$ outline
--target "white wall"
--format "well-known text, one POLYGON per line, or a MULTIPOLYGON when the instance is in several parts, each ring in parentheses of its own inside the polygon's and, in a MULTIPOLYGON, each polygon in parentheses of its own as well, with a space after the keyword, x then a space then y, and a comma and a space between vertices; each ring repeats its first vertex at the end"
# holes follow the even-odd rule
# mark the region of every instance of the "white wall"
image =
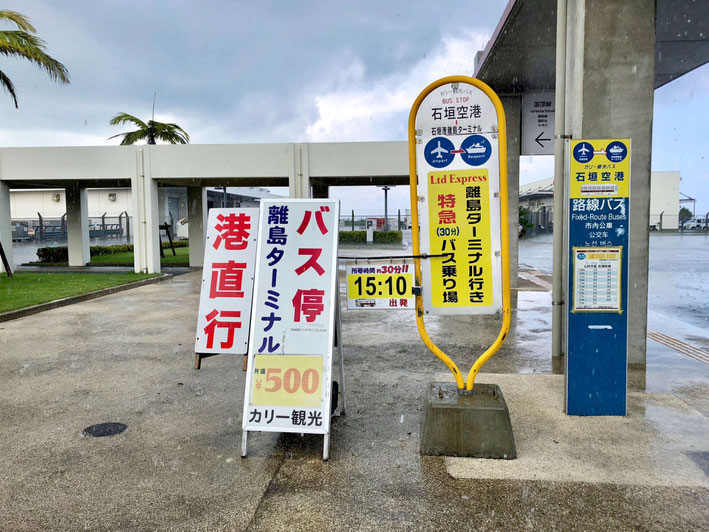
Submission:
MULTIPOLYGON (((36 219, 38 211, 44 218, 60 218, 66 211, 66 192, 62 189, 16 189, 10 191, 11 218, 15 220, 36 219), (58 196, 58 201, 53 200, 58 196)), ((126 210, 131 217, 132 215, 131 188, 104 188, 100 189, 88 189, 88 217, 101 217, 105 212, 109 216, 117 216, 126 210), (108 199, 111 193, 116 195, 115 202, 108 199)))
POLYGON ((101 217, 105 212, 109 216, 117 216, 127 210, 129 216, 132 216, 132 209, 131 188, 104 188, 100 189, 88 189, 89 217, 101 217), (115 194, 116 198, 114 202, 109 199, 109 194, 115 194))
POLYGON ((659 230, 660 218, 662 212, 662 230, 678 229, 678 219, 680 206, 679 202, 680 180, 681 182, 680 173, 676 171, 668 171, 666 172, 652 172, 651 177, 650 212, 650 226, 657 225, 659 230))

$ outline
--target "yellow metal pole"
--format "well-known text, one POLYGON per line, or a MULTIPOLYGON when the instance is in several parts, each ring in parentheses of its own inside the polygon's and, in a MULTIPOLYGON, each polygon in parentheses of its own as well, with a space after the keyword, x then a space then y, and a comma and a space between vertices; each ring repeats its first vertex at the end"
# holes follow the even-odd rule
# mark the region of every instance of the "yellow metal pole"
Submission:
POLYGON ((503 107, 499 98, 486 83, 468 76, 450 76, 433 82, 423 90, 415 100, 410 113, 408 127, 410 182, 410 192, 413 250, 415 266, 416 285, 421 287, 420 239, 418 213, 418 202, 416 152, 416 134, 415 121, 418 110, 425 97, 436 88, 449 83, 468 83, 480 89, 492 100, 497 113, 499 138, 498 144, 500 176, 500 192, 502 287, 503 320, 500 332, 495 342, 476 361, 471 369, 465 383, 457 366, 430 338, 425 328, 422 298, 420 294, 416 294, 416 316, 418 331, 424 343, 438 358, 444 362, 454 375, 458 389, 472 390, 475 378, 481 367, 497 351, 504 341, 509 331, 510 317, 508 214, 507 197, 507 170, 506 125, 503 107))

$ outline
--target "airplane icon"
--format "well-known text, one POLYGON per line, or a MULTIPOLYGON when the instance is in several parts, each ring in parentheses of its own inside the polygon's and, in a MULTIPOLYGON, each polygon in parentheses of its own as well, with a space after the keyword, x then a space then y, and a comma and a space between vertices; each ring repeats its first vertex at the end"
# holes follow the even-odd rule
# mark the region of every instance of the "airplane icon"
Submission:
POLYGON ((431 149, 431 154, 436 154, 436 159, 440 159, 443 158, 442 154, 445 153, 449 153, 447 149, 442 148, 441 145, 440 141, 438 141, 438 147, 432 150, 431 149))
POLYGON ((584 156, 591 151, 584 145, 583 144, 579 150, 578 150, 581 155, 584 156))

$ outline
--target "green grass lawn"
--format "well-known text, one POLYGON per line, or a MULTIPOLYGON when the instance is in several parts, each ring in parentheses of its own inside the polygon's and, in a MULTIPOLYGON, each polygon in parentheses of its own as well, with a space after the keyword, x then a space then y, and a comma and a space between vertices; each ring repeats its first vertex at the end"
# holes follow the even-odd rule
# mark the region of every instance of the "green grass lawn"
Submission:
POLYGON ((71 296, 83 294, 101 289, 137 281, 155 276, 158 274, 112 273, 107 274, 99 273, 15 273, 11 279, 4 274, 0 275, 0 312, 5 312, 35 305, 71 296))
MULTIPOLYGON (((90 265, 133 265, 134 261, 134 256, 133 252, 126 252, 122 253, 100 255, 91 257, 90 265)), ((189 266, 189 247, 175 248, 176 255, 174 257, 170 248, 164 250, 165 257, 161 259, 161 265, 166 266, 189 266)))

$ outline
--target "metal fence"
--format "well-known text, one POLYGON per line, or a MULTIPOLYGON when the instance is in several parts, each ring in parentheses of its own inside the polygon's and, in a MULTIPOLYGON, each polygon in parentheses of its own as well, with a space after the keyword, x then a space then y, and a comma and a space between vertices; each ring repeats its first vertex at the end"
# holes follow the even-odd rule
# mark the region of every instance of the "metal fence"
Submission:
MULTIPOLYGON (((67 229, 66 214, 58 218, 54 217, 43 217, 39 212, 37 218, 12 221, 12 239, 16 242, 37 242, 41 243, 58 242, 65 242, 67 238, 67 229)), ((132 239, 132 218, 124 212, 118 216, 89 217, 89 238, 113 241, 117 243, 130 243, 132 239)))
POLYGON ((388 216, 387 220, 382 214, 368 214, 356 213, 352 210, 349 215, 340 213, 339 226, 340 231, 363 231, 367 229, 368 224, 376 230, 386 230, 388 221, 388 230, 393 231, 411 229, 411 221, 410 216, 400 210, 398 210, 395 216, 388 216))
POLYGON ((553 232, 553 212, 549 209, 543 208, 539 210, 528 212, 524 215, 527 221, 533 225, 527 228, 520 228, 521 234, 524 234, 532 236, 553 232))

